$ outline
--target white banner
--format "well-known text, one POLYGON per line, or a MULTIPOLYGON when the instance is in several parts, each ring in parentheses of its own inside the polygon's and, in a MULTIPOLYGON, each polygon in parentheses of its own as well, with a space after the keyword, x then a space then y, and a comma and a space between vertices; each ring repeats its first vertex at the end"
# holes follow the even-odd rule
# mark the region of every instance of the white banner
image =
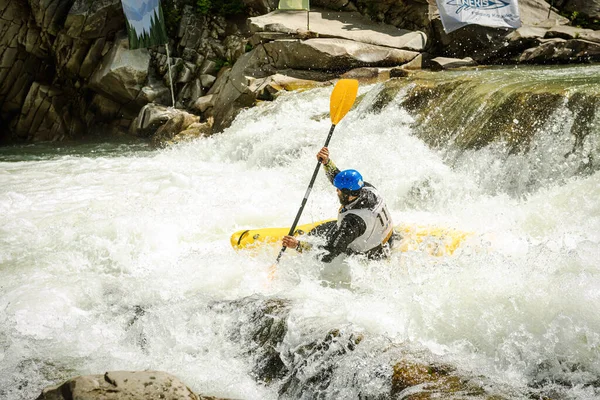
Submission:
POLYGON ((441 19, 445 32, 449 33, 466 25, 471 24, 476 24, 485 26, 505 28, 519 28, 521 25, 517 0, 436 0, 439 10, 441 19))

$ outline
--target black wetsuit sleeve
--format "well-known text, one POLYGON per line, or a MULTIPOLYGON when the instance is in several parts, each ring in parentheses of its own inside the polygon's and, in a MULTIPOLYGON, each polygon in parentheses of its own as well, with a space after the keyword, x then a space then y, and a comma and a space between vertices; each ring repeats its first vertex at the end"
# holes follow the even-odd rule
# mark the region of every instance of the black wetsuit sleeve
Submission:
POLYGON ((323 248, 326 252, 321 259, 322 262, 328 263, 341 254, 347 252, 349 244, 362 235, 366 230, 366 225, 363 219, 353 214, 348 214, 342 221, 340 227, 334 230, 328 238, 327 243, 323 248))
POLYGON ((330 158, 328 162, 328 163, 324 165, 325 172, 327 177, 332 184, 333 184, 334 179, 335 177, 340 171, 335 164, 330 158))

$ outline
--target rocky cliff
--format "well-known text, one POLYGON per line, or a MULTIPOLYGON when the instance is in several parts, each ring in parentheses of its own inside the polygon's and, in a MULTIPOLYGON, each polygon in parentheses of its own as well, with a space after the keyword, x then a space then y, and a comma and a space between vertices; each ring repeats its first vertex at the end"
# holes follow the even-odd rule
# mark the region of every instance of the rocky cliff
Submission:
MULTIPOLYGON (((197 8, 184 0, 168 3, 172 76, 177 111, 166 109, 171 106, 170 81, 165 47, 129 50, 125 29, 125 20, 120 0, 10 0, 0 3, 0 143, 74 139, 94 134, 107 135, 126 132, 149 137, 176 114, 185 112, 176 128, 192 137, 217 132, 227 127, 241 108, 252 106, 259 100, 271 100, 279 91, 324 84, 357 68, 376 68, 367 77, 404 65, 408 68, 507 63, 563 63, 596 61, 600 59, 600 32, 567 26, 569 20, 549 11, 550 5, 542 0, 520 0, 523 27, 516 31, 470 26, 446 36, 441 26, 434 0, 317 0, 312 2, 310 31, 298 22, 297 13, 270 12, 276 8, 277 0, 244 0, 246 14, 229 16, 202 15, 197 8), (465 64, 455 60, 435 62, 436 56, 459 58, 470 57, 465 64)), ((598 14, 598 1, 565 0, 556 4, 568 12, 580 12, 594 19, 598 14)), ((168 129, 161 137, 166 141, 173 140, 177 132, 168 129)), ((365 76, 364 69, 354 76, 365 76)))

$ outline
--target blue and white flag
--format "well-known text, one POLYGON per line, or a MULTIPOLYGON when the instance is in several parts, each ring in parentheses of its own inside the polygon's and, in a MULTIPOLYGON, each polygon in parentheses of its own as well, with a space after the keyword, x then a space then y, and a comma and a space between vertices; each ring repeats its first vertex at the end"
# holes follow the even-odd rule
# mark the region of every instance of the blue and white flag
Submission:
POLYGON ((130 49, 135 49, 145 47, 150 47, 164 44, 168 42, 165 26, 165 19, 163 15, 160 0, 122 0, 123 9, 126 17, 128 34, 129 37, 130 49))
POLYGON ((475 24, 492 27, 507 28, 519 28, 521 24, 517 0, 436 0, 439 10, 441 19, 445 32, 449 33, 462 27, 471 24, 475 24))

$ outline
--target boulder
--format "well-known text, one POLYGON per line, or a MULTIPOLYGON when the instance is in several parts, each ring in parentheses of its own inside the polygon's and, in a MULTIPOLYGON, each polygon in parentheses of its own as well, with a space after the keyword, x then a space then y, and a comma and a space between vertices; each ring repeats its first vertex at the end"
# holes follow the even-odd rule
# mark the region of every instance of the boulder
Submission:
POLYGON ((60 385, 45 388, 36 400, 69 400, 73 399, 84 400, 118 400, 122 399, 135 400, 160 399, 167 400, 199 400, 198 396, 181 381, 173 375, 159 371, 111 371, 101 375, 90 375, 73 378, 60 385))
MULTIPOLYGON (((215 84, 220 86, 218 93, 214 101, 214 108, 213 113, 215 120, 214 130, 218 132, 229 126, 240 109, 254 105, 263 81, 251 87, 254 78, 265 78, 282 70, 341 71, 361 67, 391 67, 403 64, 412 60, 419 54, 416 52, 362 43, 344 39, 310 39, 305 41, 291 40, 279 40, 266 43, 258 46, 250 52, 243 55, 233 67, 225 80, 218 79, 215 84)), ((273 91, 268 96, 272 97, 273 91)))
POLYGON ((203 113, 210 108, 212 108, 214 104, 213 101, 214 95, 207 95, 197 99, 193 104, 191 108, 202 113, 203 113))
POLYGON ((358 80, 361 84, 368 84, 375 83, 379 81, 389 80, 392 68, 379 68, 365 67, 363 68, 357 68, 349 71, 341 75, 341 78, 346 79, 354 79, 358 80))
MULTIPOLYGON (((66 30, 66 34, 72 38, 85 39, 94 39, 113 36, 116 32, 123 30, 125 23, 125 17, 123 12, 121 0, 96 0, 92 1, 84 0, 75 0, 68 14, 64 24, 66 30)), ((54 3, 68 4, 70 2, 60 1, 54 3)))
MULTIPOLYGON (((320 10, 310 10, 310 30, 320 37, 331 38, 341 38, 357 42, 408 50, 419 51, 424 50, 427 40, 426 35, 422 32, 416 32, 402 29, 389 25, 378 24, 357 12, 335 12, 320 10)), ((299 31, 306 30, 306 13, 283 11, 276 11, 266 15, 249 19, 251 29, 253 33, 265 31, 285 33, 294 33, 299 31)))
POLYGON ((540 46, 526 50, 519 58, 519 62, 526 63, 558 63, 583 62, 600 61, 600 43, 576 39, 568 40, 556 38, 558 39, 544 39, 540 46))
POLYGON ((444 57, 436 57, 431 60, 431 68, 434 70, 444 70, 463 67, 468 67, 478 65, 473 59, 469 57, 461 59, 450 58, 444 57))
POLYGON ((600 31, 597 31, 589 29, 584 29, 576 27, 570 26, 555 26, 547 31, 545 38, 551 38, 574 39, 580 39, 600 43, 600 31))
POLYGON ((595 19, 600 19, 600 0, 556 0, 555 5, 566 11, 571 13, 576 12, 581 13, 590 18, 595 19))
POLYGON ((130 127, 130 133, 137 136, 148 137, 154 134, 159 127, 163 125, 176 114, 175 109, 169 107, 153 104, 148 104, 142 108, 130 127))
POLYGON ((278 5, 279 1, 277 0, 242 0, 244 4, 247 9, 248 14, 251 16, 256 16, 265 14, 270 12, 276 9, 278 5))
POLYGON ((307 89, 330 84, 328 83, 322 83, 317 81, 301 79, 280 74, 276 74, 265 78, 254 81, 250 84, 250 88, 256 95, 257 99, 270 101, 274 99, 280 91, 290 91, 307 89))
POLYGON ((390 67, 404 64, 414 59, 418 54, 417 52, 397 49, 389 47, 379 46, 343 39, 335 39, 311 39, 304 41, 276 41, 267 43, 263 46, 270 65, 277 69, 282 69, 286 68, 312 70, 346 70, 359 67, 390 67))
POLYGON ((216 80, 216 77, 208 74, 202 74, 200 77, 201 86, 204 88, 210 88, 216 80))
POLYGON ((68 128, 59 105, 64 97, 64 93, 60 89, 37 83, 33 83, 23 105, 20 116, 14 129, 14 133, 19 137, 34 141, 39 141, 58 140, 68 135, 68 128))
MULTIPOLYGON (((515 41, 510 43, 508 38, 515 30, 500 28, 494 28, 477 25, 468 25, 449 34, 444 32, 436 7, 436 16, 432 21, 432 27, 434 31, 435 43, 432 44, 432 51, 445 56, 457 58, 471 57, 479 63, 493 63, 497 60, 504 62, 508 53, 519 53, 527 48, 522 47, 522 41, 515 41), (509 47, 507 49, 507 44, 517 47, 517 49, 509 47)), ((553 12, 548 16, 549 5, 543 0, 522 0, 518 3, 523 26, 542 28, 549 28, 556 25, 564 25, 570 23, 567 19, 553 12)), ((526 44, 532 45, 531 41, 526 44)))
POLYGON ((92 90, 103 94, 121 103, 126 103, 134 101, 138 96, 148 77, 148 72, 150 64, 150 55, 147 49, 128 50, 128 38, 120 38, 114 45, 112 49, 103 59, 97 70, 90 79, 89 86, 92 90))

